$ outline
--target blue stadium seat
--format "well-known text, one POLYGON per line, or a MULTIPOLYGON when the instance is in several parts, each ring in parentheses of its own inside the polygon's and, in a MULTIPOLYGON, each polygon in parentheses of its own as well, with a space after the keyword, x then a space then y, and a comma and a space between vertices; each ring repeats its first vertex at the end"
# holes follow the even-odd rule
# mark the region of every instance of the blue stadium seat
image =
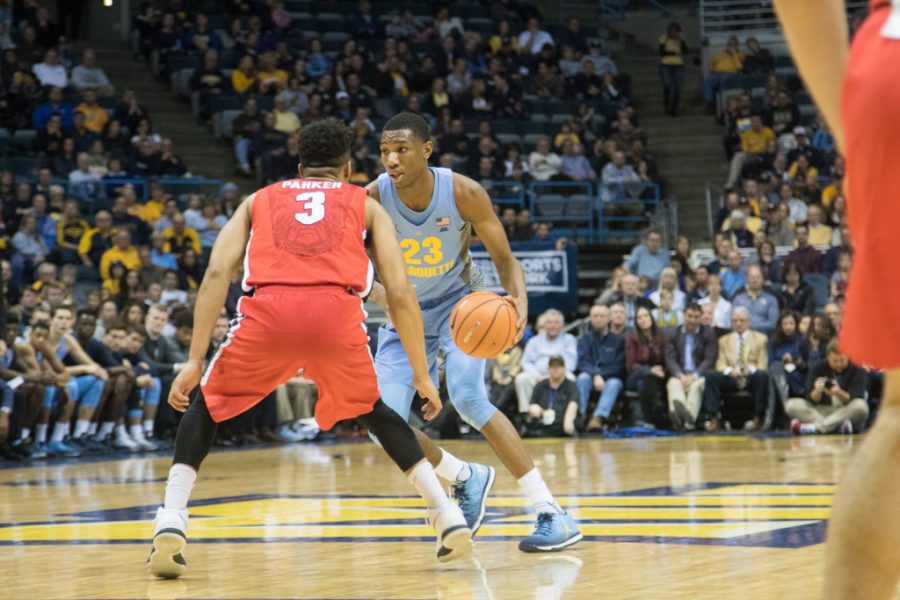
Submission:
POLYGON ((821 311, 827 302, 830 296, 830 283, 828 277, 819 273, 811 273, 804 275, 803 279, 813 290, 816 311, 821 311))
POLYGON ((13 135, 13 148, 29 153, 35 150, 34 146, 37 138, 37 131, 30 129, 19 129, 13 135))

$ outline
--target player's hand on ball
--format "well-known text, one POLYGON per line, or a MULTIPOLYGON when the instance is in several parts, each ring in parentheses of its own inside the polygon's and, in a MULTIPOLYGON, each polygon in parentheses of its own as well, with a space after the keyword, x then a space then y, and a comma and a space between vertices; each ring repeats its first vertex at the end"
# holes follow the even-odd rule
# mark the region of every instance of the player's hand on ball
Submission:
POLYGON ((423 407, 423 418, 430 421, 436 417, 440 412, 442 408, 442 404, 439 393, 430 377, 424 379, 415 381, 414 385, 420 397, 427 401, 423 407))
POLYGON ((505 296, 504 299, 512 305, 516 311, 516 325, 517 331, 516 342, 520 341, 523 338, 527 321, 528 310, 527 297, 515 298, 509 296, 505 296))
POLYGON ((189 395, 199 383, 201 379, 203 369, 203 365, 196 362, 188 361, 176 377, 171 386, 168 402, 174 409, 180 412, 185 412, 189 404, 189 395))

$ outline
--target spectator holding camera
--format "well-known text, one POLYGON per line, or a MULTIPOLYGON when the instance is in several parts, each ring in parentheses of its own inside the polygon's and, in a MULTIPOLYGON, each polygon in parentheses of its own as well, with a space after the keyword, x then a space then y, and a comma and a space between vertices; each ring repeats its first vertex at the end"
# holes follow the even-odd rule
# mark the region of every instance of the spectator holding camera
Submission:
POLYGON ((547 378, 539 382, 534 388, 528 409, 528 417, 535 434, 546 436, 574 435, 575 430, 575 420, 578 410, 578 390, 575 383, 567 378, 566 362, 560 354, 549 357, 547 378))
POLYGON ((867 385, 867 374, 862 368, 850 362, 847 356, 840 351, 837 339, 828 342, 826 360, 815 363, 811 368, 807 377, 804 397, 789 400, 784 410, 792 418, 790 430, 797 435, 838 432, 848 434, 861 431, 868 417, 869 409, 865 396, 867 385))

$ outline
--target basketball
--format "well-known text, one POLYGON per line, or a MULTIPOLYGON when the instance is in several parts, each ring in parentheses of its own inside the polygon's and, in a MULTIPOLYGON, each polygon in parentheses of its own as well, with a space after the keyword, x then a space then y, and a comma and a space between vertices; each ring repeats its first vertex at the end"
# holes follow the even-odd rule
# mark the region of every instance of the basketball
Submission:
POLYGON ((516 328, 517 312, 511 304, 493 292, 479 291, 467 295, 456 304, 450 316, 450 331, 456 345, 465 353, 476 358, 486 359, 496 357, 512 345, 516 337, 516 328))

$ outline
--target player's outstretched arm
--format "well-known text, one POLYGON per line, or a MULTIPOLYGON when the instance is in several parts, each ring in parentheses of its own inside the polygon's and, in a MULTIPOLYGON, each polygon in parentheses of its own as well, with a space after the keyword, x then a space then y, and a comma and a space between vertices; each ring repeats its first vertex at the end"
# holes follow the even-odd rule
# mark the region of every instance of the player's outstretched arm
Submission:
POLYGON ((414 385, 422 398, 427 401, 424 409, 426 419, 433 419, 441 411, 441 401, 437 390, 429 375, 424 340, 424 330, 421 312, 415 293, 408 281, 400 247, 397 241, 393 224, 387 212, 373 198, 369 197, 366 200, 366 222, 376 269, 384 288, 387 302, 390 307, 392 322, 398 333, 414 372, 414 385))
POLYGON ((774 4, 793 58, 805 83, 831 130, 840 149, 844 150, 844 135, 840 107, 841 93, 849 51, 849 37, 844 0, 775 0, 774 4))
POLYGON ((250 195, 238 208, 217 237, 211 253, 209 264, 198 292, 194 313, 194 325, 188 361, 176 377, 171 387, 168 402, 175 409, 183 412, 187 409, 190 393, 199 383, 203 372, 204 362, 212 336, 214 327, 225 301, 230 283, 234 274, 241 265, 251 229, 251 209, 254 195, 250 195))
POLYGON ((517 340, 522 338, 528 315, 528 303, 523 269, 511 250, 505 230, 494 212, 490 197, 481 185, 466 176, 454 173, 454 192, 461 217, 471 223, 479 238, 484 244, 495 265, 501 282, 517 312, 517 340))

